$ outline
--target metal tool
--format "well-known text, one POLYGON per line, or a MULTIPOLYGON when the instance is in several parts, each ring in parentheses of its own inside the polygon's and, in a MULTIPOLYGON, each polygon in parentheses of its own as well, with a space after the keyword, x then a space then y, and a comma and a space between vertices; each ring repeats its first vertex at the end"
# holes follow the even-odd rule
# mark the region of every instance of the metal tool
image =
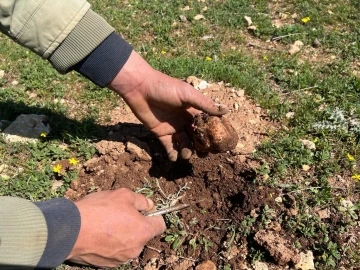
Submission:
POLYGON ((167 207, 157 210, 150 212, 148 212, 142 213, 146 216, 154 216, 163 215, 172 212, 181 210, 190 206, 189 204, 182 204, 178 205, 167 207))

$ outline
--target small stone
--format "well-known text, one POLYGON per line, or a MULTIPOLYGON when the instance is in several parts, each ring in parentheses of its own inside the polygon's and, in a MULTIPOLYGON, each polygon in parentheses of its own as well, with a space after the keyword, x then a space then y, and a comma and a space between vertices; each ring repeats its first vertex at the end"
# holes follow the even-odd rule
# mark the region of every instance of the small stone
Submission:
POLYGON ((238 103, 234 103, 234 108, 237 112, 239 109, 239 104, 238 103))
POLYGON ((275 198, 275 202, 282 203, 282 197, 280 196, 275 198))
POLYGON ((341 203, 342 206, 346 208, 350 208, 354 206, 352 202, 349 200, 342 200, 341 203))
POLYGON ((243 97, 245 95, 245 91, 241 89, 237 91, 236 90, 236 95, 239 97, 243 97))
POLYGON ((203 40, 207 40, 212 39, 215 37, 212 35, 206 35, 201 38, 199 39, 203 40))
POLYGON ((188 21, 185 15, 180 15, 179 17, 182 22, 187 22, 188 21))
POLYGON ((317 211, 316 212, 320 219, 326 219, 330 218, 331 213, 329 208, 324 208, 326 209, 321 209, 317 211))
POLYGON ((5 71, 4 70, 0 70, 0 79, 4 77, 5 73, 5 71))
POLYGON ((244 16, 245 21, 247 22, 248 26, 251 26, 252 25, 252 21, 251 17, 247 16, 244 16))
POLYGON ((13 86, 16 86, 20 83, 16 80, 15 80, 11 82, 12 87, 13 86))
POLYGON ((310 166, 308 165, 302 165, 302 170, 305 171, 309 171, 310 170, 310 166))
POLYGON ((206 12, 208 8, 208 7, 205 6, 202 10, 204 12, 206 12))
POLYGON ((194 269, 199 270, 215 270, 217 269, 216 265, 212 261, 208 260, 202 263, 195 267, 197 268, 194 269))
POLYGON ((311 150, 316 150, 316 146, 314 142, 310 141, 311 140, 300 139, 299 141, 301 142, 303 146, 311 150))
POLYGON ((313 42, 313 47, 317 48, 321 47, 322 44, 321 44, 320 40, 316 38, 313 42))
POLYGON ((70 183, 70 187, 74 190, 76 190, 74 191, 78 190, 81 184, 80 180, 74 180, 70 183))
POLYGON ((189 6, 184 6, 186 7, 182 8, 183 11, 187 11, 191 9, 190 8, 189 6))
POLYGON ((257 30, 257 27, 253 25, 250 26, 246 29, 253 31, 257 30))
POLYGON ((1 173, 5 172, 8 168, 9 166, 5 164, 1 164, 0 167, 0 173, 1 173))
POLYGON ((293 55, 299 52, 300 52, 300 48, 297 46, 293 44, 289 46, 291 47, 290 48, 289 51, 288 51, 290 55, 293 55))
POLYGON ((308 251, 305 253, 301 252, 300 255, 300 261, 295 265, 295 269, 306 270, 313 270, 315 269, 314 262, 314 257, 312 251, 308 251))
POLYGON ((209 84, 205 81, 203 80, 201 81, 200 82, 198 86, 198 89, 201 90, 203 90, 207 88, 209 84))
POLYGON ((294 42, 294 46, 295 45, 299 47, 305 46, 304 45, 304 43, 302 41, 298 40, 294 42))
POLYGON ((53 179, 52 184, 51 190, 54 191, 55 191, 62 186, 63 186, 64 182, 63 184, 63 181, 58 180, 54 180, 53 179))
POLYGON ((264 262, 256 261, 253 266, 254 268, 254 270, 267 270, 269 269, 267 264, 264 262))
POLYGON ((199 21, 197 20, 205 19, 205 17, 203 15, 199 14, 195 16, 194 19, 194 20, 199 21))
POLYGON ((294 117, 295 113, 293 112, 289 112, 285 115, 286 117, 286 118, 290 119, 294 117))

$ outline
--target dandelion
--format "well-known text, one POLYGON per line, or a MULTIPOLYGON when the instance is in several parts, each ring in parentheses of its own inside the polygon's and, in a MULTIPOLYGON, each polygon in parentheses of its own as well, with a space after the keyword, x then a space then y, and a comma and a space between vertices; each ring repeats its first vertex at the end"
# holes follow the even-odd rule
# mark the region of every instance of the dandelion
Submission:
POLYGON ((263 58, 266 62, 267 61, 269 60, 267 56, 265 55, 264 54, 263 58))
POLYGON ((61 174, 62 166, 61 164, 58 164, 53 167, 53 172, 60 174, 61 174))
POLYGON ((349 152, 347 155, 348 160, 352 162, 353 161, 355 161, 355 159, 349 152))
POLYGON ((318 141, 318 138, 316 138, 312 141, 315 143, 319 142, 318 141))
POLYGON ((46 132, 42 132, 40 135, 40 137, 46 138, 48 133, 46 132))
POLYGON ((360 174, 354 174, 354 176, 353 174, 351 178, 356 182, 359 182, 360 180, 360 174))
POLYGON ((163 54, 163 55, 167 53, 164 49, 163 51, 162 49, 161 54, 163 54))
POLYGON ((70 165, 76 165, 80 162, 75 158, 70 158, 69 161, 70 165))
POLYGON ((309 17, 305 17, 301 19, 301 20, 304 24, 309 22, 310 21, 310 17, 308 16, 309 17))
POLYGON ((206 56, 205 59, 205 61, 212 61, 212 58, 208 56, 206 56))

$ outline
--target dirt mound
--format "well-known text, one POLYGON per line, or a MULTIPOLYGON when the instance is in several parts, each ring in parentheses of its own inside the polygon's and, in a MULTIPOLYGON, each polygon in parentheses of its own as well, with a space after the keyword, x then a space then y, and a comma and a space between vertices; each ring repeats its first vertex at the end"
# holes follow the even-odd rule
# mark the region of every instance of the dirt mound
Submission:
POLYGON ((195 266, 204 261, 211 260, 217 265, 221 265, 221 254, 236 265, 244 261, 244 252, 239 245, 230 249, 229 241, 246 244, 246 239, 231 239, 234 225, 241 226, 246 218, 256 215, 265 207, 279 208, 273 198, 277 197, 278 190, 254 185, 255 167, 260 164, 248 155, 253 152, 257 143, 261 142, 267 130, 273 126, 266 118, 262 109, 245 97, 242 90, 224 86, 222 83, 209 86, 202 91, 232 108, 227 116, 239 136, 239 142, 235 151, 200 158, 195 155, 188 161, 169 162, 163 148, 155 137, 133 118, 125 104, 120 106, 113 112, 113 125, 109 126, 109 138, 96 144, 98 154, 84 164, 78 180, 72 182, 70 187, 66 193, 66 197, 77 200, 89 193, 102 190, 116 189, 123 187, 148 195, 159 205, 182 203, 190 204, 190 207, 175 214, 168 215, 166 219, 169 226, 166 237, 159 237, 149 242, 140 259, 133 264, 144 267, 150 263, 157 265, 157 269, 162 265, 178 265, 183 264, 195 266))

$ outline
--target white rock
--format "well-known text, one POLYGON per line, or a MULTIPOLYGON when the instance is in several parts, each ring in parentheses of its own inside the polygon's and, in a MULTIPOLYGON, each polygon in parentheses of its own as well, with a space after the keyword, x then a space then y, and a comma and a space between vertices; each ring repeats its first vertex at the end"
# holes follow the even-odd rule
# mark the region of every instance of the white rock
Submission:
POLYGON ((62 182, 64 181, 54 180, 53 179, 52 184, 51 190, 55 191, 62 186, 63 186, 64 183, 62 182))
POLYGON ((9 166, 5 164, 1 164, 0 167, 0 173, 2 173, 6 170, 7 170, 9 166))
POLYGON ((4 70, 0 70, 0 79, 4 77, 5 73, 5 71, 4 70))
POLYGON ((353 203, 349 200, 342 200, 341 203, 342 206, 346 208, 350 208, 353 207, 353 203))
POLYGON ((290 48, 289 51, 288 51, 290 55, 293 55, 299 52, 300 50, 301 49, 297 46, 293 44, 289 46, 291 47, 290 48))
POLYGON ((199 83, 198 88, 199 90, 203 90, 207 88, 209 84, 205 81, 203 80, 199 83))
POLYGON ((289 112, 284 116, 287 116, 285 117, 289 119, 293 118, 295 113, 293 112, 289 112))
POLYGON ((282 197, 280 196, 275 198, 275 202, 282 203, 282 197))
POLYGON ((300 261, 295 266, 296 269, 305 270, 314 270, 315 268, 314 263, 314 259, 312 251, 308 251, 305 253, 301 252, 300 255, 300 261))
POLYGON ((294 42, 294 46, 295 45, 299 47, 305 46, 304 45, 304 43, 302 41, 298 40, 294 42))
POLYGON ((252 21, 251 17, 247 16, 244 16, 245 21, 247 22, 248 26, 251 26, 252 25, 252 21))
POLYGON ((257 261, 256 261, 253 266, 254 268, 254 270, 267 270, 269 269, 267 264, 263 262, 257 261))
POLYGON ((205 19, 205 17, 203 15, 199 14, 195 16, 194 19, 194 20, 199 21, 197 20, 205 19))
POLYGON ((15 80, 10 83, 14 86, 16 86, 20 83, 16 80, 15 80))
POLYGON ((311 150, 316 150, 316 146, 314 142, 310 141, 311 140, 300 139, 299 141, 301 142, 303 146, 311 150))
POLYGON ((309 171, 310 170, 310 166, 308 165, 302 165, 302 170, 305 171, 309 171))
POLYGON ((7 142, 32 142, 36 141, 40 138, 40 134, 44 132, 50 133, 50 127, 47 121, 47 117, 44 115, 38 115, 32 114, 26 115, 24 114, 17 117, 17 119, 13 122, 3 131, 4 137, 7 142))
POLYGON ((189 6, 184 6, 186 7, 182 8, 183 11, 187 11, 191 9, 190 8, 189 6))

